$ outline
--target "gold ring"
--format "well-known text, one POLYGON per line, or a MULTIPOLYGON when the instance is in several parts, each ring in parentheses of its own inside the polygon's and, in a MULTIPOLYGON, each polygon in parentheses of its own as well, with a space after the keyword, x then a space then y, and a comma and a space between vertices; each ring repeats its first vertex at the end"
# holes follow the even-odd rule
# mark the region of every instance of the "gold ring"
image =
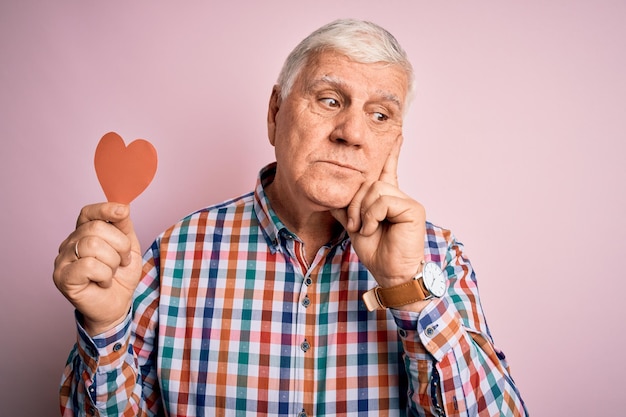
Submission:
POLYGON ((81 258, 78 250, 78 245, 80 240, 77 240, 74 247, 75 256, 77 257, 77 261, 78 260, 81 258))

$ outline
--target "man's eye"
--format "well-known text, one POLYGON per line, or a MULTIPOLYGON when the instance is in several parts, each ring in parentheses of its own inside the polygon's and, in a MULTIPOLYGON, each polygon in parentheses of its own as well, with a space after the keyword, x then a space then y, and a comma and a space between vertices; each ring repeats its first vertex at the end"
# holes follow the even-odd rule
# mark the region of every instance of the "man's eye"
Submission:
POLYGON ((323 98, 319 100, 326 106, 336 108, 334 107, 339 107, 339 101, 333 98, 323 98))
POLYGON ((389 117, 386 114, 378 112, 374 112, 373 115, 375 120, 380 122, 388 120, 389 117))

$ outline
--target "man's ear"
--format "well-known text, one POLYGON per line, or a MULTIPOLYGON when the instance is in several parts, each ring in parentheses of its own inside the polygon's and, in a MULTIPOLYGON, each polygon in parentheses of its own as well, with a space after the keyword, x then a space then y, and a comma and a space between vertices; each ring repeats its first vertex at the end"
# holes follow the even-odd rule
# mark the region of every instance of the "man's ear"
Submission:
POLYGON ((274 85, 270 98, 268 108, 267 120, 268 138, 273 147, 275 143, 276 125, 276 118, 281 104, 280 87, 279 85, 274 85))

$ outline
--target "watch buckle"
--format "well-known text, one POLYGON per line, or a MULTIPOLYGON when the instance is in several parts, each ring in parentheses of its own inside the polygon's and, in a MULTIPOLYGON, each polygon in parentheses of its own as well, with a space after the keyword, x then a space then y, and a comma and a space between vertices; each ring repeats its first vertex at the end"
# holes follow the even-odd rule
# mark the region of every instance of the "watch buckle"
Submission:
POLYGON ((380 299, 379 292, 380 288, 381 287, 377 286, 371 289, 364 293, 363 292, 362 298, 364 302, 367 309, 371 312, 378 309, 385 309, 385 307, 382 303, 380 299))

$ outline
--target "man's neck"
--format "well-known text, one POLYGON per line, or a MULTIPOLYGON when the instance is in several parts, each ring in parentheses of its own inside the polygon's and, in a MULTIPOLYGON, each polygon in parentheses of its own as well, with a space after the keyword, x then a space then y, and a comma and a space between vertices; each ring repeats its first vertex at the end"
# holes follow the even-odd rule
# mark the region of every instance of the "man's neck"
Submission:
POLYGON ((305 256, 309 264, 311 264, 320 248, 331 241, 335 237, 343 230, 341 226, 328 210, 314 210, 301 202, 295 201, 285 192, 281 192, 280 187, 273 183, 266 185, 264 191, 273 210, 284 225, 304 243, 305 256))

